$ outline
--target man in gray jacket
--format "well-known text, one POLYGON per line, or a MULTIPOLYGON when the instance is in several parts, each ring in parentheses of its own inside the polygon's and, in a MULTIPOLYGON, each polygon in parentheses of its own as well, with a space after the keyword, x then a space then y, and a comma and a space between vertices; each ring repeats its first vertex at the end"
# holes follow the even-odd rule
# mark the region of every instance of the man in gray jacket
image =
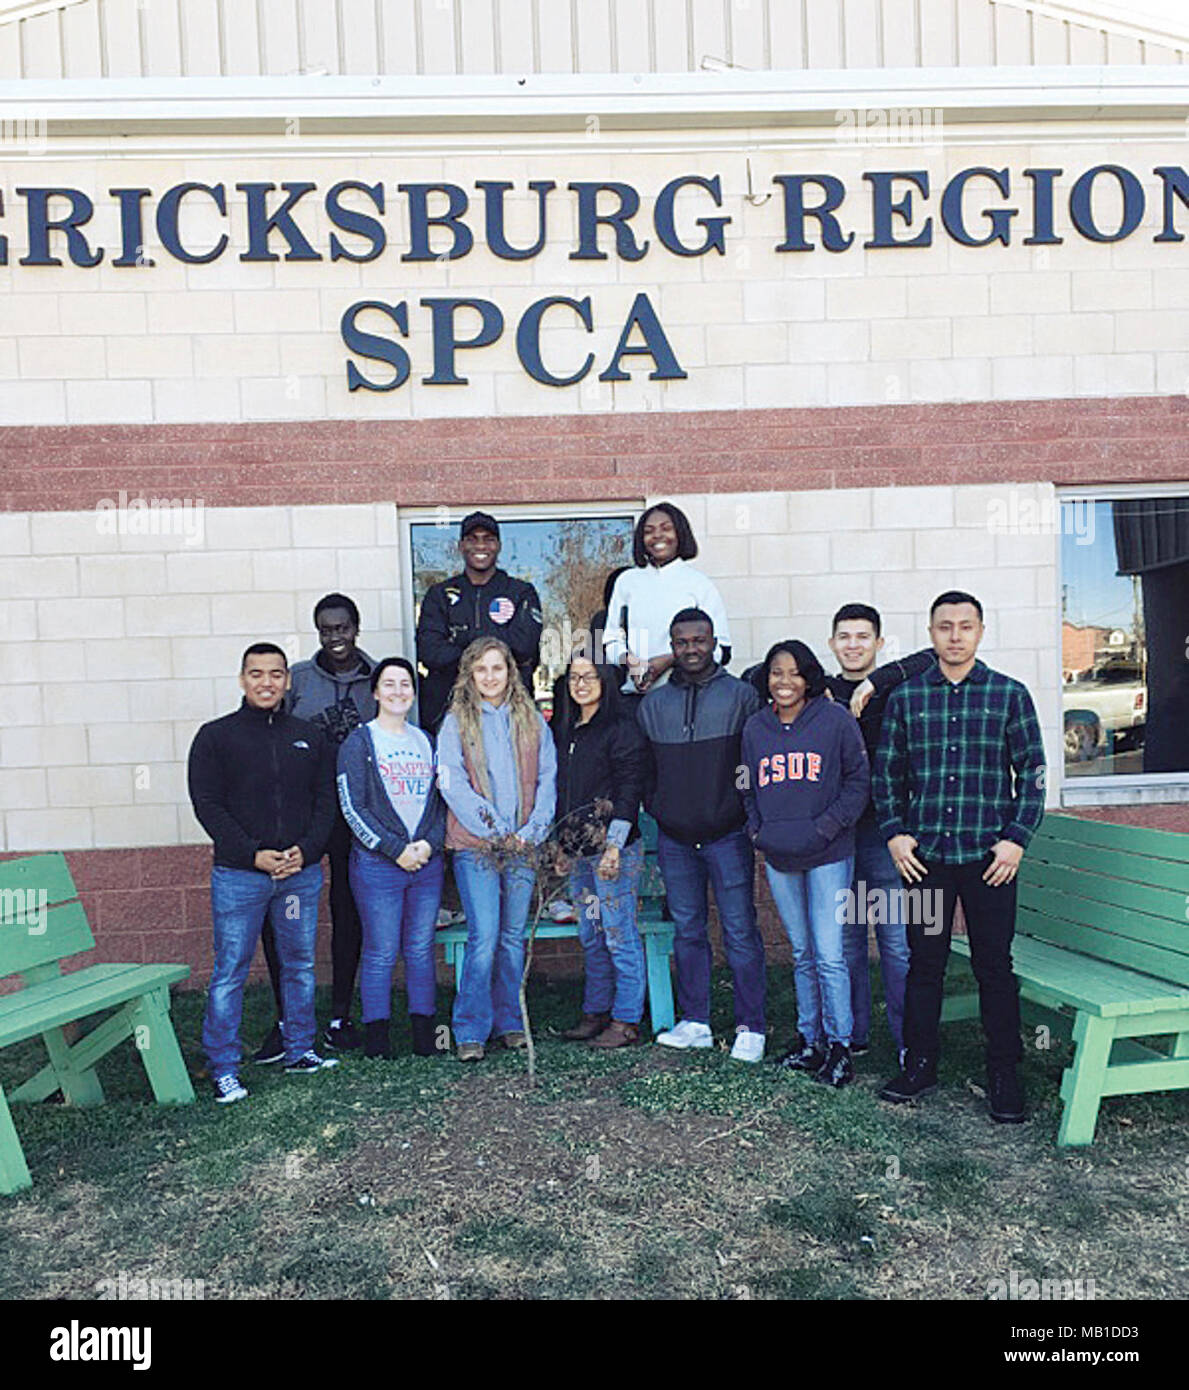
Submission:
MULTIPOLYGON (((340 593, 329 593, 319 600, 312 613, 321 648, 313 657, 293 665, 291 690, 286 700, 286 712, 320 726, 332 746, 340 746, 352 730, 374 718, 378 709, 369 685, 374 660, 355 644, 361 619, 354 600, 340 593)), ((358 1048, 362 1041, 349 1016, 361 952, 362 932, 359 914, 349 883, 348 866, 352 835, 341 811, 337 811, 329 842, 332 976, 331 1018, 323 1039, 329 1049, 358 1048)), ((278 1021, 254 1058, 259 1063, 278 1061, 283 1054, 280 1021, 279 963, 271 930, 266 924, 262 938, 278 1008, 278 1021)))

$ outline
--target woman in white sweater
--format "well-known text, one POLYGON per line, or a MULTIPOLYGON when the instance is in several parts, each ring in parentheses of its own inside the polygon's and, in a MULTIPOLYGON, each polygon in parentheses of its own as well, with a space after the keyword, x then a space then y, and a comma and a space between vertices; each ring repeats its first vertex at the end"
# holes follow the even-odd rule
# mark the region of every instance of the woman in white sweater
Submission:
POLYGON ((718 644, 716 659, 725 666, 730 660, 730 635, 725 606, 716 585, 691 563, 699 549, 686 515, 672 503, 661 501, 644 512, 636 526, 633 538, 634 567, 621 574, 613 586, 608 609, 604 660, 626 667, 623 693, 641 695, 667 680, 674 659, 670 647, 669 626, 673 616, 684 608, 698 607, 711 617, 718 644))

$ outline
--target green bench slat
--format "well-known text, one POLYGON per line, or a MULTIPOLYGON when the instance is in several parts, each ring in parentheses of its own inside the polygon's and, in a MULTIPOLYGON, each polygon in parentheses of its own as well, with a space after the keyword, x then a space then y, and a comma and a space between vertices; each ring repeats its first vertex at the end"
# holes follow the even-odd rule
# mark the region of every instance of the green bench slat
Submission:
POLYGON ((1181 1060, 1136 1061, 1113 1064, 1109 1067, 1102 1083, 1101 1094, 1106 1096, 1141 1093, 1157 1090, 1189 1088, 1189 1058, 1181 1060))
MULTIPOLYGON (((1102 1017, 1111 1017, 1149 1013, 1162 1009, 1189 1009, 1189 992, 1115 965, 1031 937, 1017 935, 1013 942, 1012 953, 1015 972, 1022 982, 1033 983, 1048 994, 1074 1007, 1102 1017)), ((969 957, 969 943, 963 938, 954 937, 952 945, 959 953, 969 957)))
POLYGON ((150 991, 186 979, 190 968, 184 965, 133 965, 99 964, 0 998, 0 1046, 5 1046, 122 1003, 150 991))
MULTIPOLYGON (((541 920, 535 935, 540 939, 578 938, 578 922, 557 923, 551 920, 541 920)), ((637 927, 642 935, 662 935, 673 932, 674 923, 639 912, 637 916, 637 927)), ((467 923, 459 923, 435 931, 435 941, 446 944, 467 944, 467 923)), ((526 925, 525 932, 526 940, 530 933, 530 926, 526 925)))
POLYGON ((1017 930, 1064 945, 1074 950, 1180 985, 1189 985, 1189 929, 1079 896, 1073 891, 1064 893, 1032 887, 1022 898, 1017 914, 1017 930))
POLYGON ((1141 856, 1167 860, 1184 865, 1189 863, 1189 845, 1186 836, 1177 832, 1124 825, 1049 812, 1044 818, 1037 836, 1125 851, 1141 856))
MULTIPOLYGON (((1184 940, 1189 951, 1189 924, 1185 916, 1186 892, 1189 888, 1189 873, 1180 869, 1181 883, 1172 888, 1156 885, 1144 878, 1128 878, 1109 872, 1101 862, 1101 852, 1089 851, 1087 855, 1099 854, 1099 862, 1087 865, 1049 862, 1028 864, 1027 873, 1020 873, 1020 892, 1025 894, 1033 889, 1070 893, 1121 908, 1125 913, 1140 913, 1141 928, 1148 918, 1175 928, 1182 936, 1172 936, 1172 941, 1184 940)), ((1159 861, 1139 861, 1138 873, 1143 874, 1145 865, 1159 861)), ((1137 869, 1133 859, 1133 873, 1137 869)))
POLYGON ((95 943, 81 903, 76 900, 47 909, 45 930, 35 934, 25 926, 7 924, 0 927, 0 978, 15 974, 25 974, 40 967, 91 949, 95 943))
MULTIPOLYGON (((1181 913, 1172 913, 1183 920, 1183 900, 1189 878, 1189 870, 1182 864, 1133 852, 1049 838, 1037 833, 1021 865, 1020 880, 1022 885, 1033 880, 1046 881, 1050 873, 1069 869, 1080 870, 1097 875, 1105 881, 1117 880, 1123 885, 1169 892, 1182 901, 1181 913)), ((1158 907, 1154 914, 1165 915, 1158 907)))
POLYGON ((78 896, 65 856, 59 852, 31 856, 0 862, 0 890, 45 890, 48 904, 59 903, 78 896))

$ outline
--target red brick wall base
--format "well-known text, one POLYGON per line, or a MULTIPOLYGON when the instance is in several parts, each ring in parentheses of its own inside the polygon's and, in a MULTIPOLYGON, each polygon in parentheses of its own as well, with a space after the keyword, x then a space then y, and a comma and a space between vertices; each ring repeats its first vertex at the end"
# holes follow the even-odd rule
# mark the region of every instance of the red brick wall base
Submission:
MULTIPOLYGON (((72 968, 96 962, 183 962, 192 968, 188 988, 205 987, 212 967, 212 936, 209 895, 210 849, 202 845, 121 850, 84 850, 68 852, 66 856, 96 940, 96 949, 74 959, 72 968)), ((1131 825, 1189 833, 1189 803, 1078 808, 1069 814, 1131 825)), ((755 893, 769 963, 787 964, 792 960, 788 940, 774 910, 764 875, 758 872, 755 893)), ((539 941, 534 953, 543 974, 566 977, 581 972, 581 950, 575 940, 539 941)), ((316 961, 319 984, 330 983, 329 910, 325 892, 320 913, 316 961)), ((267 976, 259 955, 250 979, 261 980, 267 976)), ((439 977, 445 984, 451 976, 439 959, 439 977)))
MULTIPOLYGON (((211 855, 208 846, 183 846, 134 849, 68 851, 66 856, 96 941, 96 948, 71 960, 70 969, 98 962, 162 963, 179 962, 189 965, 192 973, 184 988, 204 988, 209 981, 213 960, 209 881, 211 855)), ((581 973, 583 955, 576 940, 540 940, 533 951, 541 973, 559 978, 581 973)), ((757 876, 757 900, 769 961, 788 962, 791 958, 787 938, 777 918, 762 873, 757 876)), ((330 985, 330 920, 328 898, 324 890, 319 917, 315 968, 319 984, 330 985)), ((249 982, 267 979, 262 952, 258 953, 249 982)), ((444 984, 453 981, 439 948, 439 980, 444 984)))

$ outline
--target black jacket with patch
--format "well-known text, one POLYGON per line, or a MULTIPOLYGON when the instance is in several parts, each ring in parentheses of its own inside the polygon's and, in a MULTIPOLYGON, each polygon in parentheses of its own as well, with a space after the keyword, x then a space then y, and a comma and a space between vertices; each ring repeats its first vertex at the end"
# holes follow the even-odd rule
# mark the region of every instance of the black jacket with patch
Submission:
POLYGON ((426 673, 419 690, 420 727, 435 732, 445 712, 464 649, 477 638, 489 635, 503 640, 512 650, 520 675, 530 693, 538 660, 542 625, 541 603, 535 587, 497 567, 484 585, 473 585, 464 572, 430 587, 422 603, 416 631, 417 658, 426 673), (503 609, 500 599, 508 600, 513 610, 506 618, 495 614, 503 609))

